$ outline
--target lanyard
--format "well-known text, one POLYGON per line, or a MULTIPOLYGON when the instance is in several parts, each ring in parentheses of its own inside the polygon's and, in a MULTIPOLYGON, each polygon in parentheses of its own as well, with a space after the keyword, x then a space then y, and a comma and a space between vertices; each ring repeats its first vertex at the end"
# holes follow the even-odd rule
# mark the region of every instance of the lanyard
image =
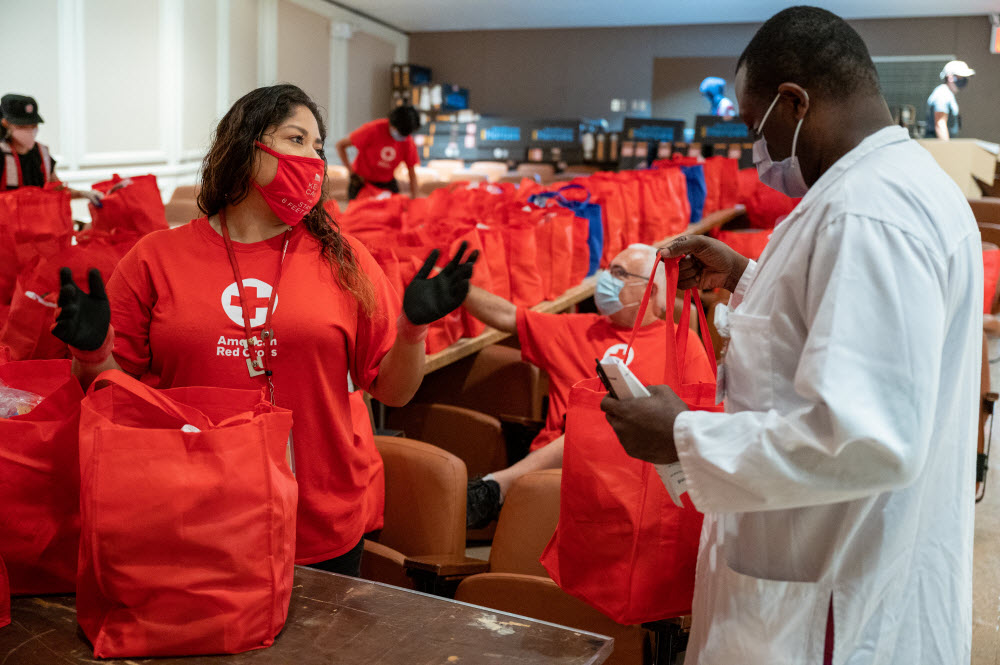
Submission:
POLYGON ((271 401, 274 405, 274 388, 272 380, 273 372, 269 367, 269 350, 267 346, 273 341, 274 333, 271 323, 271 319, 276 302, 283 264, 288 247, 290 230, 285 232, 280 258, 267 306, 265 323, 261 333, 262 341, 258 342, 252 331, 250 323, 251 319, 250 310, 234 247, 229 233, 224 211, 219 209, 220 223, 228 255, 233 271, 239 293, 247 345, 248 357, 246 361, 250 377, 265 375, 269 386, 271 401), (254 354, 254 348, 258 343, 265 347, 259 352, 254 354))

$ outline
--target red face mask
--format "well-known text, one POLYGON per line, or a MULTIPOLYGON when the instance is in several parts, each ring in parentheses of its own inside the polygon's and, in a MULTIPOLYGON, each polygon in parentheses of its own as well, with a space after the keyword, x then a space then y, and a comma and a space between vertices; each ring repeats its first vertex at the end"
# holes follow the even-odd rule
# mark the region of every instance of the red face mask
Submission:
POLYGON ((259 142, 255 141, 257 147, 278 159, 278 165, 276 175, 270 183, 263 187, 255 182, 254 185, 264 198, 268 205, 281 221, 291 226, 298 224, 320 199, 325 163, 322 159, 283 154, 276 152, 259 142))

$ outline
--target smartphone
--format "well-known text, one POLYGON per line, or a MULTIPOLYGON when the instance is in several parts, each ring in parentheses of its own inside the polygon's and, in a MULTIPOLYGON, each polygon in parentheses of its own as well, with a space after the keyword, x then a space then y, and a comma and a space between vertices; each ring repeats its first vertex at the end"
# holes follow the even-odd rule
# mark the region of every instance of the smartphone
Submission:
POLYGON ((600 360, 595 358, 595 364, 597 373, 603 384, 611 396, 616 399, 619 399, 604 369, 600 364, 600 360))

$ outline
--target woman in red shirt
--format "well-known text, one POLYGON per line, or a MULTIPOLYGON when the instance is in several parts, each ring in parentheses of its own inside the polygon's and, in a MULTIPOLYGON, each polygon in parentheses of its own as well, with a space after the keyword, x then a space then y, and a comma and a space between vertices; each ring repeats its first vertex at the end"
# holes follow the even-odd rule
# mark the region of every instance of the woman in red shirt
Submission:
POLYGON ((387 405, 402 405, 410 399, 422 380, 427 324, 462 304, 476 253, 462 264, 458 255, 435 278, 427 278, 438 256, 436 249, 405 292, 402 305, 380 268, 361 244, 341 232, 324 207, 325 128, 315 103, 295 85, 280 85, 248 92, 221 120, 203 166, 199 206, 206 215, 184 226, 147 235, 123 259, 109 282, 106 297, 99 273, 91 272, 89 295, 78 288, 65 268, 59 302, 61 310, 53 333, 72 347, 75 373, 87 387, 101 371, 118 368, 135 376, 155 376, 162 388, 198 385, 269 390, 273 403, 294 410, 293 442, 299 491, 296 562, 348 574, 359 574, 365 518, 365 489, 371 477, 371 456, 353 443, 352 415, 345 376, 387 405))

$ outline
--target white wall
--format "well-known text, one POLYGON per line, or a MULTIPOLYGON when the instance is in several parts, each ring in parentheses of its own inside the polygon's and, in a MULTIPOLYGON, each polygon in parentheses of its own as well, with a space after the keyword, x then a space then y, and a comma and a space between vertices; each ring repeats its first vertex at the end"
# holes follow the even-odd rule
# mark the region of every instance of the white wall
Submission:
MULTIPOLYGON (((5 67, 1 94, 13 92, 35 96, 44 120, 38 139, 52 148, 60 178, 75 188, 85 188, 116 173, 127 175, 154 173, 166 199, 177 185, 194 183, 214 126, 233 102, 254 87, 283 80, 298 83, 322 106, 341 115, 328 118, 332 130, 345 124, 348 80, 346 67, 333 67, 333 55, 350 47, 350 38, 364 32, 392 45, 397 60, 406 60, 408 37, 321 0, 3 0, 4 26, 31 25, 31 30, 7 30, 0 42, 0 61, 18 65, 5 67)), ((86 218, 86 207, 74 204, 75 217, 86 218)))

